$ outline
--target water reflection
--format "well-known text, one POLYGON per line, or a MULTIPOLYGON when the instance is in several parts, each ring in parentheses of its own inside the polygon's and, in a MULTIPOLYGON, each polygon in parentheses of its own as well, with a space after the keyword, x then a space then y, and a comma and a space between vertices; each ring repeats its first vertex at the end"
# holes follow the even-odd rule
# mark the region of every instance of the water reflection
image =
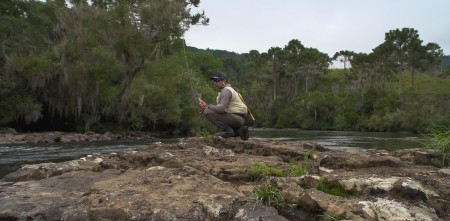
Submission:
POLYGON ((316 142, 323 145, 327 148, 332 149, 382 149, 390 151, 394 150, 421 147, 421 138, 415 134, 409 133, 397 133, 375 132, 360 132, 338 131, 310 131, 291 129, 284 129, 280 130, 274 129, 252 129, 250 132, 252 138, 258 140, 265 140, 294 141, 301 141, 316 142))

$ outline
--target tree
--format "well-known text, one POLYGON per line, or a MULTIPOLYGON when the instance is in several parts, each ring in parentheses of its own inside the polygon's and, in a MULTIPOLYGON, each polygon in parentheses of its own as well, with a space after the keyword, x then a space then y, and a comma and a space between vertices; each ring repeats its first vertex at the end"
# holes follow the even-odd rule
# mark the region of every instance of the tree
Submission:
POLYGON ((33 123, 39 120, 42 116, 43 106, 38 96, 32 93, 32 90, 44 83, 45 78, 35 79, 36 72, 41 72, 44 76, 51 71, 51 66, 52 56, 49 52, 49 40, 48 35, 52 32, 51 25, 54 20, 53 12, 56 4, 50 3, 46 4, 39 1, 25 1, 7 0, 0 3, 1 16, 0 23, 0 43, 1 53, 0 60, 2 67, 0 74, 1 88, 0 95, 3 99, 0 103, 2 107, 0 113, 0 121, 4 124, 10 123, 16 121, 21 121, 27 124, 33 123), (31 77, 36 80, 30 82, 31 77))
POLYGON ((355 53, 352 51, 344 50, 340 50, 342 51, 337 52, 333 55, 332 60, 336 60, 342 63, 343 63, 344 67, 344 71, 348 69, 347 68, 350 63, 350 61, 355 53))
POLYGON ((286 75, 287 79, 285 81, 286 88, 287 92, 286 91, 286 96, 293 98, 298 95, 300 80, 302 76, 302 68, 301 70, 302 62, 302 53, 304 53, 305 48, 299 40, 294 39, 289 41, 288 45, 285 46, 284 50, 286 53, 286 60, 287 58, 286 67, 286 75))
POLYGON ((21 15, 2 27, 7 27, 17 21, 23 21, 23 29, 12 31, 1 43, 14 46, 4 50, 8 73, 23 80, 25 88, 31 88, 30 93, 36 95, 45 106, 45 110, 53 117, 57 116, 75 123, 83 122, 86 131, 90 126, 102 120, 113 120, 124 124, 132 111, 130 96, 131 82, 151 63, 171 53, 170 46, 179 37, 193 24, 206 24, 208 20, 203 13, 191 14, 191 8, 198 6, 199 0, 177 0, 173 1, 157 0, 134 0, 120 1, 98 0, 89 1, 83 0, 70 0, 71 7, 67 7, 62 0, 45 2, 31 1, 26 4, 25 16, 21 15))
POLYGON ((385 44, 389 44, 390 54, 390 59, 396 63, 399 74, 399 94, 401 93, 402 87, 402 72, 410 68, 411 74, 411 88, 414 89, 415 81, 415 71, 418 69, 428 67, 441 58, 442 56, 440 49, 438 45, 434 43, 423 46, 422 41, 419 37, 418 31, 412 28, 403 28, 402 30, 396 29, 392 30, 385 34, 385 44))
POLYGON ((437 66, 442 62, 444 56, 443 51, 440 46, 436 43, 427 43, 426 48, 426 62, 429 64, 428 67, 435 71, 437 70, 437 66))
POLYGON ((277 47, 273 47, 269 49, 267 53, 268 57, 268 61, 271 67, 270 76, 270 80, 272 81, 272 85, 271 89, 272 93, 270 100, 273 101, 275 100, 278 94, 278 90, 280 81, 280 77, 284 70, 283 71, 286 56, 284 51, 281 48, 277 47))
POLYGON ((351 68, 359 82, 360 88, 361 101, 364 102, 364 97, 365 85, 371 76, 372 72, 372 67, 373 67, 370 56, 364 53, 358 53, 353 55, 352 59, 350 61, 352 68, 351 68))
MULTIPOLYGON (((373 67, 378 75, 380 75, 376 77, 380 78, 380 85, 383 89, 386 81, 393 82, 391 81, 390 81, 393 75, 398 72, 398 70, 395 62, 393 62, 392 56, 393 46, 392 44, 388 42, 384 42, 372 50, 373 51, 370 55, 373 59, 373 63, 374 67, 373 67)), ((392 86, 390 83, 390 87, 392 88, 392 86)))
POLYGON ((309 85, 310 81, 313 77, 322 73, 326 73, 327 70, 330 62, 330 59, 327 54, 323 53, 318 50, 314 48, 305 48, 300 55, 300 61, 301 65, 300 68, 305 78, 305 92, 308 92, 310 86, 309 85))
POLYGON ((248 86, 245 87, 247 92, 245 97, 247 102, 252 108, 254 114, 258 119, 257 124, 268 121, 269 115, 270 106, 274 103, 270 100, 273 94, 269 89, 271 85, 270 82, 270 74, 272 69, 271 65, 268 61, 268 53, 260 53, 256 50, 251 50, 249 53, 243 54, 244 59, 244 63, 247 68, 247 72, 246 77, 241 83, 248 86))

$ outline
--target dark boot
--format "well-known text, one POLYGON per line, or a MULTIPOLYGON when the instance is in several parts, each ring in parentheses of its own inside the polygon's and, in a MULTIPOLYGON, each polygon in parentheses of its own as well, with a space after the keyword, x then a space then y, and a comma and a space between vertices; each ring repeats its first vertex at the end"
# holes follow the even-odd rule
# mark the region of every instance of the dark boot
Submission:
POLYGON ((248 126, 244 126, 240 127, 238 131, 239 131, 239 135, 242 140, 248 140, 249 138, 249 133, 248 126))

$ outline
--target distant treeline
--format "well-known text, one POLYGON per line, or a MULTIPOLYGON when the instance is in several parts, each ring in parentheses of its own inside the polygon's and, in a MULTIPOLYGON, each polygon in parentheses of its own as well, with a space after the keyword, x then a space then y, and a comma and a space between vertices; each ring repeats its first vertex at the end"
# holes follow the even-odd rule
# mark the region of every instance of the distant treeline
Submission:
POLYGON ((62 130, 67 131, 158 131, 191 135, 213 128, 199 116, 196 98, 201 97, 209 103, 215 103, 216 90, 207 78, 215 72, 222 71, 228 75, 233 86, 237 87, 244 96, 256 118, 255 127, 267 127, 336 130, 386 131, 409 131, 422 132, 436 125, 450 125, 450 81, 449 56, 443 56, 443 51, 437 43, 423 43, 415 29, 407 28, 391 30, 385 33, 385 41, 368 54, 343 50, 335 53, 332 58, 315 48, 305 47, 297 38, 288 42, 284 48, 272 47, 266 52, 251 51, 241 54, 220 50, 204 50, 188 47, 182 37, 184 32, 192 25, 207 24, 208 20, 203 13, 191 14, 191 8, 198 6, 199 0, 173 1, 155 0, 139 1, 132 4, 126 1, 72 1, 69 7, 63 0, 37 1, 7 0, 0 3, 1 20, 0 25, 1 61, 0 80, 0 128, 12 127, 20 131, 62 130), (344 69, 330 70, 329 66, 332 61, 343 63, 344 69))

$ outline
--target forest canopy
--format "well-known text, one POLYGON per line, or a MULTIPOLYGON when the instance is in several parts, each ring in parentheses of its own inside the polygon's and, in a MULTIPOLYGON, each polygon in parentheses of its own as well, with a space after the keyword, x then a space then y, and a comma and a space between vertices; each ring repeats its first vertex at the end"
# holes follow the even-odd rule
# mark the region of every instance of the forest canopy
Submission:
POLYGON ((283 47, 272 47, 267 52, 251 51, 241 54, 219 50, 202 50, 186 46, 190 43, 183 40, 183 34, 193 25, 206 25, 209 21, 204 12, 192 14, 191 10, 200 4, 200 0, 125 0, 121 1, 101 0, 49 0, 45 2, 32 0, 5 0, 0 3, 0 42, 1 46, 0 93, 0 127, 11 127, 21 131, 59 130, 84 132, 89 131, 133 130, 160 131, 189 135, 212 129, 199 116, 195 101, 198 96, 213 103, 216 95, 215 87, 208 81, 209 76, 218 71, 227 73, 233 86, 238 87, 257 118, 255 126, 266 127, 334 130, 389 131, 408 131, 421 132, 438 125, 450 125, 450 70, 442 50, 437 43, 424 43, 414 28, 387 30, 384 41, 368 54, 344 50, 336 52, 332 57, 318 49, 305 46, 297 39, 292 39, 283 47), (343 69, 330 69, 331 62, 343 63, 343 69))

